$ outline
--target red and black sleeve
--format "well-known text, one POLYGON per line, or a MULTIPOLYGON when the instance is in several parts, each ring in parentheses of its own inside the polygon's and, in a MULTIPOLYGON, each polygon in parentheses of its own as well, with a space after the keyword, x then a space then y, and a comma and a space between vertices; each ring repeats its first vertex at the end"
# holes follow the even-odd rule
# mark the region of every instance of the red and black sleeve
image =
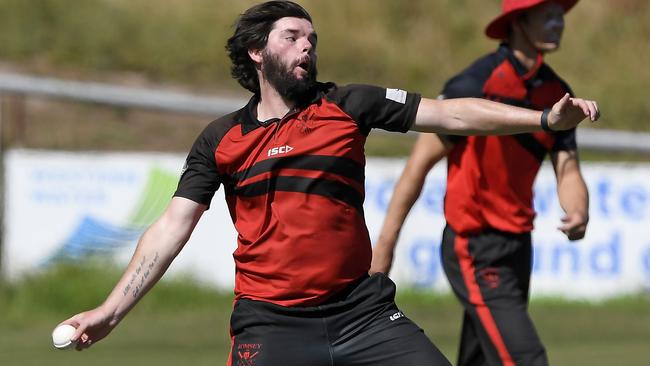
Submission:
POLYGON ((326 96, 328 100, 336 104, 358 123, 359 127, 364 134, 368 134, 372 128, 378 128, 390 131, 401 132, 407 132, 414 123, 421 97, 419 94, 407 92, 403 90, 386 88, 368 85, 354 84, 332 89, 326 96))
POLYGON ((196 139, 188 155, 174 196, 183 197, 202 204, 209 205, 215 193, 223 181, 219 173, 215 156, 215 152, 222 138, 228 130, 234 126, 233 119, 234 114, 231 114, 209 124, 196 139))

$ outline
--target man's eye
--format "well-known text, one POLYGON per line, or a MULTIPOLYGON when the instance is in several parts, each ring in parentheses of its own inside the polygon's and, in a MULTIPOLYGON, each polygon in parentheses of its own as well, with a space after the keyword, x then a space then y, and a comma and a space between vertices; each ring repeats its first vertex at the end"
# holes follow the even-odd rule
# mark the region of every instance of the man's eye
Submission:
POLYGON ((286 38, 286 39, 290 41, 295 42, 296 40, 296 38, 291 36, 286 38))

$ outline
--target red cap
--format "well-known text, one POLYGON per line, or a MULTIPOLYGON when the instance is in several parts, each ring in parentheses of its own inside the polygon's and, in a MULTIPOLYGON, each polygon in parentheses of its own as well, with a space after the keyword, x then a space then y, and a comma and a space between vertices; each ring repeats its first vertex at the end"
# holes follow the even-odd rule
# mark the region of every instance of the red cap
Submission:
POLYGON ((556 2, 564 8, 565 13, 569 11, 579 0, 503 0, 502 5, 502 12, 498 17, 488 24, 485 30, 485 34, 489 37, 495 39, 504 39, 508 37, 508 26, 510 22, 522 13, 534 7, 547 2, 552 1, 556 2))

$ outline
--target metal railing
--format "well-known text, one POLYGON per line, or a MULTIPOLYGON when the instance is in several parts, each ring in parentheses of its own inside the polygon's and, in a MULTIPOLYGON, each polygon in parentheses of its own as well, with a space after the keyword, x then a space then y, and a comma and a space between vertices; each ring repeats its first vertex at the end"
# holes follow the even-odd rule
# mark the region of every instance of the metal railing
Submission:
POLYGON ((14 74, 0 73, 0 93, 39 96, 57 99, 69 99, 79 101, 97 103, 115 106, 133 108, 140 108, 180 113, 184 113, 214 116, 231 112, 242 107, 248 101, 241 99, 195 95, 150 89, 127 87, 91 82, 68 81, 51 78, 29 76, 14 74))
MULTIPOLYGON (((247 101, 243 99, 198 95, 141 88, 126 87, 100 83, 70 81, 41 77, 28 76, 16 74, 0 73, 0 93, 9 95, 40 96, 58 99, 69 99, 79 101, 90 102, 122 107, 137 108, 212 116, 217 116, 229 113, 242 107, 247 101)), ((650 154, 650 133, 645 133, 604 129, 595 129, 582 127, 578 131, 578 140, 581 148, 585 149, 609 152, 632 152, 650 154)))

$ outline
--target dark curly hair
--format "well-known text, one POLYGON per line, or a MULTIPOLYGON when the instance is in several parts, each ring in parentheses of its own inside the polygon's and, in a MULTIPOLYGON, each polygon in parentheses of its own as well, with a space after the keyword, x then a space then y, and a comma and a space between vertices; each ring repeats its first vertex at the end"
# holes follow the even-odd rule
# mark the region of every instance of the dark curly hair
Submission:
POLYGON ((312 23, 310 15, 302 6, 290 1, 269 1, 250 8, 240 16, 235 24, 235 32, 227 41, 226 48, 232 63, 231 74, 243 87, 254 93, 259 93, 260 89, 258 78, 254 63, 247 52, 252 49, 264 49, 268 40, 268 36, 275 22, 283 17, 293 17, 305 19, 312 23))

